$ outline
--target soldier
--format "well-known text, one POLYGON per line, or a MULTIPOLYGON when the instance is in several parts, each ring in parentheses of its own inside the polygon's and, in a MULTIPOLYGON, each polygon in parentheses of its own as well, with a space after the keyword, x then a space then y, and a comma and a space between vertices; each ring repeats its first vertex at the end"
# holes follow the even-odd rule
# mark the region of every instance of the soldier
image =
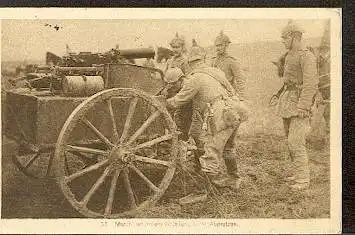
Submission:
POLYGON ((326 29, 325 27, 325 32, 323 36, 319 50, 319 54, 317 64, 318 64, 318 68, 319 80, 318 88, 322 96, 323 102, 322 102, 325 106, 323 115, 326 122, 326 131, 329 138, 330 124, 330 54, 329 29, 328 30, 329 25, 327 25, 326 29))
POLYGON ((216 56, 212 58, 212 64, 211 62, 212 67, 215 67, 220 69, 224 72, 226 77, 231 84, 239 95, 241 99, 246 98, 244 97, 245 89, 245 80, 242 74, 241 68, 237 63, 236 59, 228 54, 228 48, 231 42, 228 36, 227 36, 222 32, 215 38, 216 56))
MULTIPOLYGON (((167 100, 167 107, 176 108, 192 101, 193 113, 193 117, 190 130, 190 134, 198 144, 198 147, 203 148, 204 152, 199 158, 202 170, 216 186, 223 187, 230 187, 234 189, 239 188, 240 179, 228 175, 225 163, 223 157, 223 153, 227 142, 238 127, 242 121, 246 120, 246 112, 240 112, 237 107, 239 100, 236 96, 234 89, 230 84, 221 70, 207 66, 204 62, 206 52, 202 48, 196 47, 191 49, 190 55, 188 57, 189 64, 193 70, 185 79, 183 86, 179 93, 175 96, 167 100)), ((169 69, 166 75, 176 73, 177 72, 169 69)))
MULTIPOLYGON (((176 35, 170 43, 172 49, 174 54, 172 58, 168 59, 166 68, 165 72, 170 68, 180 68, 185 75, 191 71, 185 55, 186 51, 186 44, 184 39, 176 33, 176 35)), ((191 122, 191 118, 192 114, 191 109, 192 103, 188 103, 182 106, 175 110, 174 115, 174 120, 177 126, 179 131, 181 132, 180 139, 187 140, 188 136, 188 130, 190 126, 191 122)))
POLYGON ((166 98, 170 98, 176 95, 181 89, 183 82, 184 75, 181 69, 177 70, 172 70, 176 72, 174 73, 167 73, 164 77, 165 87, 156 95, 162 95, 166 97, 166 98))
MULTIPOLYGON (((227 51, 229 46, 231 42, 228 36, 227 36, 221 31, 220 35, 217 36, 215 40, 215 44, 217 56, 212 58, 212 67, 215 67, 223 71, 226 77, 240 97, 240 99, 244 99, 245 91, 245 81, 242 75, 241 70, 235 58, 229 55, 227 51)), ((225 147, 224 156, 229 174, 237 174, 237 158, 236 147, 237 129, 232 135, 225 147)))
POLYGON ((291 21, 283 28, 281 36, 282 42, 288 51, 285 61, 284 76, 283 76, 285 88, 282 92, 278 100, 277 111, 282 118, 287 139, 292 162, 290 176, 285 179, 291 188, 297 190, 308 189, 310 182, 310 175, 307 151, 306 148, 306 136, 310 130, 310 126, 309 122, 314 95, 316 94, 318 82, 317 75, 317 70, 315 56, 308 50, 302 46, 302 40, 303 30, 296 24, 291 21))
POLYGON ((174 68, 175 67, 180 68, 183 72, 185 74, 189 73, 191 70, 188 65, 187 60, 185 55, 186 51, 186 45, 185 40, 176 33, 176 36, 172 40, 170 43, 174 55, 169 60, 168 58, 166 69, 165 71, 170 68, 174 68))

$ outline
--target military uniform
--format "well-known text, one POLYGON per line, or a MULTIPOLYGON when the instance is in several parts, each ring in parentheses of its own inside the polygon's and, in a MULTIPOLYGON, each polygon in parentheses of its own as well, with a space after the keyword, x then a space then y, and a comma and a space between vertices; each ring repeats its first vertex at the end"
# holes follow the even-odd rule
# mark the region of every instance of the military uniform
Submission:
MULTIPOLYGON (((240 123, 238 119, 238 124, 230 126, 227 125, 222 116, 225 110, 226 105, 222 97, 226 97, 230 95, 223 85, 208 73, 211 72, 223 80, 227 87, 229 84, 222 71, 205 65, 193 71, 188 75, 180 92, 174 97, 167 100, 168 106, 177 107, 184 105, 192 100, 193 113, 197 118, 193 118, 194 122, 191 126, 190 133, 195 139, 200 140, 203 144, 204 153, 200 158, 200 160, 202 171, 206 172, 213 182, 217 184, 221 182, 229 179, 223 157, 223 153, 227 142, 240 123), (212 116, 208 116, 208 114, 211 109, 214 111, 212 116), (207 129, 203 127, 205 124, 209 125, 207 129), (206 73, 202 72, 204 71, 209 71, 206 73), (209 104, 211 105, 209 109, 209 104)), ((230 87, 230 91, 232 91, 233 87, 230 87)))
POLYGON ((167 60, 167 65, 165 71, 170 68, 180 68, 184 74, 186 74, 190 72, 191 70, 187 61, 187 59, 185 55, 186 49, 186 44, 184 38, 178 35, 178 33, 176 33, 176 37, 171 40, 170 45, 172 47, 181 47, 182 49, 182 54, 178 55, 174 55, 174 56, 167 60))
POLYGON ((321 94, 325 104, 324 111, 323 115, 326 122, 326 132, 328 132, 329 134, 330 128, 330 102, 329 104, 330 98, 330 58, 329 54, 326 56, 319 55, 318 62, 317 61, 318 67, 319 81, 318 88, 321 94))
MULTIPOLYGON (((243 77, 239 66, 235 58, 225 53, 223 55, 219 55, 212 58, 212 67, 215 67, 223 71, 227 79, 238 94, 240 98, 244 99, 245 95, 245 82, 243 77)), ((232 174, 237 175, 237 165, 236 152, 237 130, 235 130, 231 137, 226 144, 224 154, 224 156, 228 170, 232 174)))
POLYGON ((221 69, 224 72, 227 79, 231 84, 241 98, 245 97, 245 81, 243 77, 242 72, 235 58, 227 54, 222 54, 224 55, 219 55, 212 58, 211 66, 214 67, 221 69))
POLYGON ((168 59, 167 63, 166 70, 170 68, 180 68, 183 72, 184 74, 188 74, 191 70, 187 61, 187 58, 183 55, 177 57, 175 56, 171 57, 173 58, 168 59))
POLYGON ((314 96, 316 94, 318 82, 317 71, 315 56, 311 52, 306 49, 293 50, 291 49, 288 53, 285 59, 284 78, 285 89, 281 94, 279 98, 277 109, 278 114, 282 117, 287 138, 290 153, 293 160, 292 167, 290 174, 295 183, 304 184, 309 184, 310 179, 309 170, 308 157, 306 149, 306 136, 310 130, 309 117, 298 117, 298 109, 308 111, 310 112, 314 96))
POLYGON ((318 73, 320 77, 319 78, 319 90, 321 94, 325 104, 323 116, 324 116, 326 123, 326 131, 329 135, 330 127, 330 82, 331 77, 330 72, 330 52, 330 23, 329 20, 325 26, 320 47, 321 52, 319 57, 318 58, 318 73))
MULTIPOLYGON (((192 117, 192 106, 191 102, 185 105, 180 107, 174 111, 173 118, 178 128, 178 131, 181 131, 182 135, 181 138, 185 140, 188 138, 188 130, 190 126, 192 117)), ((180 68, 184 74, 188 74, 191 70, 188 64, 187 59, 184 55, 182 55, 177 57, 175 56, 171 58, 167 61, 166 71, 171 68, 180 68)), ((176 94, 177 93, 176 91, 173 95, 170 91, 170 93, 172 96, 176 94)))

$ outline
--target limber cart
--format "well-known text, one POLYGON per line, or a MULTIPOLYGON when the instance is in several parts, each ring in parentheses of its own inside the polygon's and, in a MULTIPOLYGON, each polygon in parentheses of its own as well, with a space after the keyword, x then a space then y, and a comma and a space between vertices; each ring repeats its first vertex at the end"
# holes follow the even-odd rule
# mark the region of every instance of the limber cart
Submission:
POLYGON ((121 64, 107 64, 96 67, 58 67, 54 70, 49 89, 15 89, 7 92, 7 118, 6 135, 20 143, 19 153, 13 154, 13 160, 17 167, 26 175, 34 178, 55 177, 64 195, 74 208, 86 217, 94 217, 113 218, 134 216, 138 211, 148 208, 156 202, 165 192, 174 176, 179 149, 176 126, 167 110, 155 95, 163 88, 162 72, 157 69, 125 63, 121 64))

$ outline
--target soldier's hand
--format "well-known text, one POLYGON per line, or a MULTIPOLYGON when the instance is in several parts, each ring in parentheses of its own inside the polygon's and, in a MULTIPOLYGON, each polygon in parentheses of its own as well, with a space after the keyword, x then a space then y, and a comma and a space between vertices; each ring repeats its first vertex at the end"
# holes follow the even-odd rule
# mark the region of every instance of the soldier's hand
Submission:
POLYGON ((162 95, 157 95, 159 96, 155 96, 155 99, 159 101, 159 102, 165 106, 166 106, 166 102, 167 104, 166 99, 167 101, 166 96, 162 95))
POLYGON ((165 97, 165 98, 168 97, 168 93, 167 89, 163 89, 161 92, 161 95, 165 97))
POLYGON ((297 116, 301 118, 305 118, 310 116, 310 111, 302 109, 298 109, 298 115, 297 116))

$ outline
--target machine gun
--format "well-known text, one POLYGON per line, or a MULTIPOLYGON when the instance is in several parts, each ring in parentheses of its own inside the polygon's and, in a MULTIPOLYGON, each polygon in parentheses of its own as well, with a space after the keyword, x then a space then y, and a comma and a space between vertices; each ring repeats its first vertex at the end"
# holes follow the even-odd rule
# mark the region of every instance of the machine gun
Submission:
MULTIPOLYGON (((102 77, 103 73, 103 68, 105 64, 134 64, 134 59, 147 58, 154 58, 156 51, 152 48, 139 48, 135 49, 129 49, 119 50, 115 49, 103 54, 99 53, 83 52, 77 53, 79 54, 72 53, 68 56, 59 57, 52 53, 47 52, 46 64, 47 71, 35 71, 35 73, 29 73, 24 76, 17 79, 9 80, 15 86, 18 81, 25 81, 25 86, 32 89, 43 90, 50 90, 52 94, 60 94, 66 96, 89 96, 103 89, 104 89, 104 82, 102 77)), ((161 47, 157 52, 159 54, 166 51, 161 47)), ((162 78, 163 75, 161 71, 157 69, 152 69, 156 72, 159 72, 162 78)), ((37 68, 41 68, 44 66, 37 66, 37 68)))
MULTIPOLYGON (((154 58, 156 51, 152 48, 140 48, 136 49, 130 49, 120 50, 112 49, 109 53, 103 54, 98 57, 98 54, 91 54, 87 53, 85 58, 83 53, 79 53, 77 59, 82 59, 81 65, 85 64, 90 66, 58 66, 54 67, 50 87, 50 91, 54 94, 59 94, 65 96, 89 96, 102 90, 108 86, 112 85, 110 81, 104 81, 103 77, 110 77, 110 75, 104 76, 105 71, 105 67, 117 64, 128 65, 140 67, 140 66, 131 63, 131 60, 143 58, 154 58)), ((159 69, 151 68, 152 74, 159 73, 161 78, 163 78, 163 73, 159 69)), ((158 49, 157 53, 159 53, 158 49)))
POLYGON ((60 57, 50 52, 47 52, 46 59, 46 63, 49 64, 64 67, 90 67, 94 65, 112 63, 130 63, 134 64, 134 59, 145 58, 152 58, 155 56, 155 52, 153 48, 138 48, 136 49, 125 49, 121 50, 115 49, 111 49, 110 51, 103 53, 95 53, 87 52, 71 53, 66 56, 60 57))

